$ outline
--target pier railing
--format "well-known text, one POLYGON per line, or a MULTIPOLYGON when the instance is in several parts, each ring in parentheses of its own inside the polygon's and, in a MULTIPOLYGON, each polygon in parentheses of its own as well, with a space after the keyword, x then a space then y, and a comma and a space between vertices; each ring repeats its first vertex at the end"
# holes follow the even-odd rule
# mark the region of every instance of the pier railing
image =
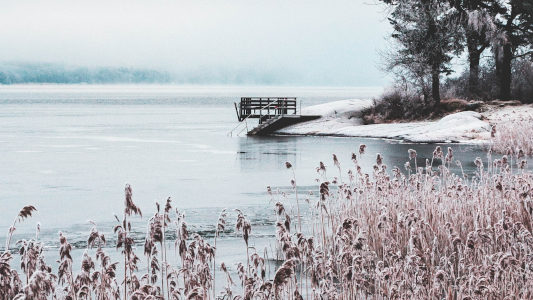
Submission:
POLYGON ((297 114, 297 102, 295 97, 242 97, 237 109, 238 120, 241 121, 247 118, 258 118, 260 123, 267 120, 272 117, 282 115, 280 116, 291 114, 297 114))
POLYGON ((248 131, 247 120, 251 118, 259 119, 259 124, 276 117, 282 117, 286 115, 297 115, 297 101, 295 97, 242 97, 239 104, 235 103, 235 108, 239 122, 240 123, 227 134, 231 135, 244 124, 246 126, 237 133, 237 136, 245 130, 248 131))

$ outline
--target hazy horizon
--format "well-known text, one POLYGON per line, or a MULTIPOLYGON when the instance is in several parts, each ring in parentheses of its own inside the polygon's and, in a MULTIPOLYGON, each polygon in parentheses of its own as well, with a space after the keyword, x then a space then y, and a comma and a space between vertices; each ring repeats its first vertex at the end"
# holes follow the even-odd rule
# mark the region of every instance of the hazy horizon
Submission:
MULTIPOLYGON (((101 0, 84 3, 61 0, 42 2, 25 0, 4 3, 0 15, 0 26, 9 30, 0 31, 0 43, 10 46, 0 48, 0 72, 5 71, 8 64, 43 64, 69 69, 89 69, 124 68, 153 71, 168 74, 168 82, 180 84, 217 84, 331 86, 385 86, 388 82, 387 76, 379 70, 380 61, 378 51, 385 47, 385 38, 390 27, 380 6, 374 0, 342 1, 251 1, 237 0, 227 2, 205 1, 117 1, 110 3, 101 0)), ((57 71, 49 68, 41 73, 57 71)))

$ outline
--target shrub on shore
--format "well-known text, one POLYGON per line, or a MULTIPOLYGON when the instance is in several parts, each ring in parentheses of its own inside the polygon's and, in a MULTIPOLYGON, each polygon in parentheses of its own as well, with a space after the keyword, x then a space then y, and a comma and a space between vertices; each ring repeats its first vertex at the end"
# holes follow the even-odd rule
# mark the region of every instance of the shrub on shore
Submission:
POLYGON ((449 113, 471 109, 475 109, 479 107, 479 103, 470 102, 463 99, 451 98, 440 101, 438 105, 427 103, 424 99, 416 93, 408 90, 403 90, 398 88, 394 88, 386 92, 379 98, 375 99, 372 106, 362 111, 362 116, 364 124, 368 124, 385 123, 397 121, 412 121, 430 119, 443 116, 449 113))
POLYGON ((403 91, 399 89, 393 89, 386 92, 378 99, 374 99, 374 102, 372 106, 362 111, 363 121, 366 124, 382 123, 386 122, 402 120, 414 120, 426 117, 430 114, 430 110, 429 106, 425 104, 422 98, 414 93, 403 91))
MULTIPOLYGON (((232 276, 223 262, 216 266, 225 273, 227 285, 217 291, 213 281, 213 263, 218 250, 197 234, 191 237, 183 214, 173 210, 170 199, 150 218, 144 245, 135 245, 130 234, 130 215, 140 213, 132 200, 131 188, 127 185, 124 217, 116 220, 117 249, 121 249, 126 263, 112 262, 104 249, 106 239, 93 224, 86 247, 96 249, 95 256, 84 253, 80 270, 72 270, 71 246, 63 233, 59 238, 59 269, 56 273, 45 263, 41 243, 36 239, 18 242, 17 246, 22 265, 20 274, 10 266, 14 257, 9 250, 9 241, 17 222, 31 215, 33 208, 29 206, 21 210, 9 232, 5 251, 0 257, 0 299, 7 299, 184 299, 211 299, 216 295, 222 299, 352 299, 360 298, 386 299, 492 299, 515 298, 528 299, 533 297, 533 174, 526 170, 526 162, 515 152, 494 160, 489 153, 485 159, 477 158, 474 163, 477 169, 474 176, 452 173, 451 166, 456 165, 462 170, 461 163, 456 161, 452 148, 445 152, 438 146, 430 159, 420 159, 414 149, 406 153, 406 164, 401 168, 389 168, 379 153, 371 171, 365 174, 358 161, 365 154, 365 146, 361 145, 358 152, 352 155, 352 167, 342 166, 337 156, 333 156, 333 169, 321 162, 317 168, 317 190, 307 197, 310 212, 305 221, 304 232, 300 231, 301 221, 294 223, 287 209, 287 194, 268 191, 275 203, 277 245, 281 256, 280 266, 272 278, 267 278, 265 270, 266 259, 249 246, 252 226, 242 211, 236 213, 236 230, 242 237, 247 257, 236 268, 241 292, 237 292, 232 276), (175 250, 180 260, 179 264, 171 263, 166 254, 167 230, 176 230, 175 250), (139 267, 143 261, 137 254, 137 246, 143 247, 147 272, 140 275, 139 267), (120 282, 118 272, 125 274, 126 280, 120 282)), ((227 213, 223 211, 216 226, 215 239, 225 229, 227 213)), ((296 179, 292 177, 291 184, 297 201, 296 179)))

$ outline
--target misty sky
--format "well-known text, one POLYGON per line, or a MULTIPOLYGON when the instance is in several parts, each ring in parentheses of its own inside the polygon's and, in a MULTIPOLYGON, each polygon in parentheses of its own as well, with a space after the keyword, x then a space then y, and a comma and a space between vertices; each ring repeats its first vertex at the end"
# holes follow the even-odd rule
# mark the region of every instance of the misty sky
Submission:
POLYGON ((373 0, 283 0, 246 0, 136 1, 132 0, 100 1, 49 0, 45 1, 0 1, 0 61, 43 62, 83 66, 121 66, 151 68, 182 74, 213 73, 223 76, 235 74, 274 74, 288 84, 372 86, 387 84, 385 76, 379 69, 380 59, 378 51, 386 46, 385 38, 390 29, 382 7, 373 0))

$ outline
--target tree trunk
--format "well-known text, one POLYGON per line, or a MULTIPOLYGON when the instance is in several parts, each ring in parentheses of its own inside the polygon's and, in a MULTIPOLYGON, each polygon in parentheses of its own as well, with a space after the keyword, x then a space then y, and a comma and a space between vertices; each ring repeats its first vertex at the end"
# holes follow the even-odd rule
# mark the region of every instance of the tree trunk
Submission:
POLYGON ((480 56, 484 49, 483 46, 480 50, 473 41, 468 41, 469 76, 468 87, 468 98, 474 98, 478 96, 480 91, 479 88, 479 72, 480 56))
MULTIPOLYGON (((438 54, 433 53, 429 53, 426 55, 430 55, 430 59, 432 80, 432 99, 437 107, 440 103, 440 67, 442 62, 438 54)), ((422 0, 425 15, 428 22, 427 39, 430 40, 434 40, 437 34, 437 27, 433 18, 431 14, 431 9, 430 5, 431 3, 427 0, 422 0)))
POLYGON ((432 97, 435 104, 436 105, 440 104, 441 97, 440 96, 440 69, 438 65, 436 64, 435 63, 432 67, 432 97))
POLYGON ((512 71, 511 66, 513 53, 512 52, 512 48, 510 44, 506 43, 503 47, 501 55, 500 62, 496 64, 499 65, 499 71, 497 71, 499 79, 500 95, 500 100, 510 100, 511 96, 511 91, 512 71))
POLYGON ((499 82, 500 94, 500 100, 510 100, 511 95, 512 70, 511 66, 513 58, 513 46, 511 42, 513 39, 513 22, 516 17, 516 12, 515 3, 511 2, 511 11, 506 24, 505 28, 505 32, 507 36, 507 39, 503 45, 497 50, 496 63, 497 70, 496 70, 499 82))

